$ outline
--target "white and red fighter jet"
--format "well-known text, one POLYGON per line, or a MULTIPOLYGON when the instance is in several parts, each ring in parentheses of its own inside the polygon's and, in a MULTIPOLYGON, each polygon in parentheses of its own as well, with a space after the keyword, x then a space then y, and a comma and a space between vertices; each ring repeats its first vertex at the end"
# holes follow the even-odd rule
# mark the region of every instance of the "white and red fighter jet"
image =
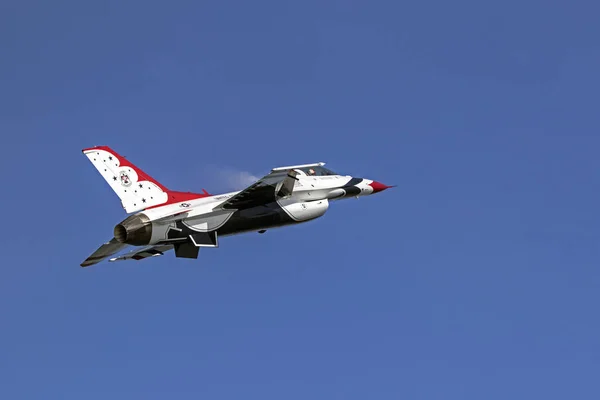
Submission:
POLYGON ((328 209, 331 200, 370 195, 384 190, 390 187, 376 181, 337 174, 323 167, 324 162, 275 168, 269 173, 242 191, 213 195, 205 191, 201 193, 181 192, 169 190, 129 161, 107 146, 96 146, 82 151, 118 196, 126 213, 132 214, 114 227, 114 237, 102 245, 82 263, 82 267, 90 266, 114 255, 129 246, 137 246, 131 251, 108 260, 136 260, 163 255, 166 251, 173 250, 176 258, 198 258, 199 247, 218 247, 218 237, 248 232, 264 233, 267 229, 305 222, 323 216, 328 209))

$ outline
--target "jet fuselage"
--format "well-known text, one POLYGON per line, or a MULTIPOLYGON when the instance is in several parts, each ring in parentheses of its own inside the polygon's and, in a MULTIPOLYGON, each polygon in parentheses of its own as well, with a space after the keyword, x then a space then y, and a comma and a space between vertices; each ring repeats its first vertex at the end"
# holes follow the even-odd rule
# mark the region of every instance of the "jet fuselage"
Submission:
POLYGON ((262 233, 269 229, 311 221, 324 215, 328 209, 331 201, 371 195, 389 187, 372 180, 337 174, 317 163, 274 168, 271 172, 243 190, 213 196, 206 191, 202 193, 180 192, 168 189, 108 146, 96 146, 82 151, 121 200, 121 204, 129 216, 114 226, 112 239, 102 245, 80 265, 93 265, 129 246, 146 246, 110 260, 141 259, 160 255, 169 250, 174 250, 176 257, 197 258, 200 247, 218 247, 218 237, 255 231, 262 233))
MULTIPOLYGON (((371 180, 338 175, 312 176, 299 174, 295 183, 292 195, 278 199, 271 195, 265 196, 260 202, 261 204, 239 210, 212 210, 215 206, 240 193, 240 191, 221 194, 148 209, 127 218, 139 221, 139 228, 151 224, 151 229, 145 228, 131 239, 124 238, 120 240, 124 235, 118 235, 120 224, 115 228, 115 237, 122 243, 137 245, 162 244, 183 240, 198 232, 216 232, 219 237, 249 232, 261 232, 270 229, 309 221, 325 215, 331 201, 370 195, 387 188, 383 185, 371 180), (163 218, 164 214, 174 216, 171 218, 163 218), (185 213, 185 218, 181 218, 181 213, 185 213)), ((274 188, 269 191, 274 193, 274 188)))

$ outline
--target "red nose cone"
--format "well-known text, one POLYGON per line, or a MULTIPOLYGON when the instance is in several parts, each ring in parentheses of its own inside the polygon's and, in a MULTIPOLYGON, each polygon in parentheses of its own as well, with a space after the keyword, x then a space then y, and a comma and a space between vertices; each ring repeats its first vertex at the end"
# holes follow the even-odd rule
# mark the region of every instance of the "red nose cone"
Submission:
POLYGON ((374 181, 369 184, 373 189, 373 193, 376 193, 384 190, 391 187, 376 181, 374 181))

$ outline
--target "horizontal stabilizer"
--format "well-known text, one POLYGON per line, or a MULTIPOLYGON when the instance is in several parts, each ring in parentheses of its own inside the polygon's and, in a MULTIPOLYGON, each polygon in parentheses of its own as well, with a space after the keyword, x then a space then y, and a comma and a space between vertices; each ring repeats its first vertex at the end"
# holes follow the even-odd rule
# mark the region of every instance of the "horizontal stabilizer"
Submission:
POLYGON ((128 246, 119 242, 113 237, 109 242, 107 242, 102 245, 91 255, 87 259, 81 263, 81 267, 85 267, 96 264, 113 255, 117 253, 128 246))

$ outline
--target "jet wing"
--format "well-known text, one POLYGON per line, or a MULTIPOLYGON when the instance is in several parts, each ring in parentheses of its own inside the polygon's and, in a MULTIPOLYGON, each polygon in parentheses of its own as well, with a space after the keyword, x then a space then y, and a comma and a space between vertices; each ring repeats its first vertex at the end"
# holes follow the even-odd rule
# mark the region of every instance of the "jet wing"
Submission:
POLYGON ((264 176, 248 187, 213 208, 213 210, 224 209, 245 209, 264 205, 289 196, 292 194, 298 174, 294 169, 302 167, 321 166, 324 162, 311 164, 273 168, 270 173, 264 176))
POLYGON ((100 262, 108 257, 113 255, 120 251, 128 245, 118 242, 114 237, 109 241, 102 245, 92 254, 85 260, 81 263, 81 267, 85 267, 93 265, 100 262))
POLYGON ((143 248, 138 248, 114 258, 109 259, 110 262, 126 260, 130 260, 131 259, 135 260, 139 260, 151 257, 161 256, 167 251, 172 250, 175 246, 168 244, 170 245, 159 245, 147 246, 143 248))

